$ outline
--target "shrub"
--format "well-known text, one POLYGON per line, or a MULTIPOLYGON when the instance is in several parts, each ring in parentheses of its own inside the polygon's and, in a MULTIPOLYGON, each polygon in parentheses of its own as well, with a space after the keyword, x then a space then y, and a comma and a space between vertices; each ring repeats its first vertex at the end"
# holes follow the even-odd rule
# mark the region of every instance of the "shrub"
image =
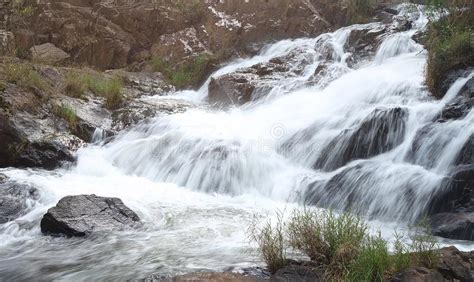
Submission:
POLYGON ((54 105, 53 108, 53 113, 57 116, 65 120, 68 124, 70 128, 75 128, 77 124, 77 117, 76 113, 72 107, 66 104, 63 104, 59 105, 54 105))
POLYGON ((207 54, 201 54, 196 57, 189 63, 183 63, 174 68, 171 64, 167 62, 160 58, 156 58, 152 60, 152 66, 154 71, 161 72, 170 83, 175 86, 179 88, 183 88, 192 85, 196 85, 203 80, 214 58, 207 54))
POLYGON ((28 64, 21 64, 12 63, 4 65, 5 78, 7 82, 13 83, 21 87, 28 88, 43 90, 47 90, 48 85, 43 79, 39 73, 35 70, 34 70, 32 66, 28 64))
POLYGON ((270 219, 260 227, 260 222, 255 220, 252 223, 248 231, 249 236, 251 241, 257 244, 258 250, 269 269, 273 273, 287 265, 285 237, 285 227, 282 213, 278 213, 276 222, 274 225, 270 219))
MULTIPOLYGON (((450 14, 438 20, 432 17, 428 28, 426 44, 428 51, 428 59, 426 71, 426 83, 431 92, 438 98, 442 98, 445 94, 442 88, 442 83, 447 73, 452 70, 474 65, 474 46, 472 36, 474 29, 473 25, 474 19, 474 12, 472 7, 467 9, 454 9, 457 7, 464 7, 459 3, 449 7, 450 14)), ((431 7, 436 11, 447 9, 446 1, 437 0, 431 3, 431 7)))

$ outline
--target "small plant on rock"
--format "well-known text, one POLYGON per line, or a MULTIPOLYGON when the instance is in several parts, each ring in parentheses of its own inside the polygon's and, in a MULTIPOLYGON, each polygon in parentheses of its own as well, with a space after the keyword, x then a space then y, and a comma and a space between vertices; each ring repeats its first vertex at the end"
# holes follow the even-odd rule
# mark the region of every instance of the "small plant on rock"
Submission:
POLYGON ((260 254, 271 272, 273 273, 287 265, 288 262, 286 254, 285 230, 285 226, 282 213, 278 213, 275 224, 270 219, 262 225, 258 220, 254 220, 248 231, 249 237, 252 242, 256 243, 260 254))
POLYGON ((53 108, 53 113, 57 116, 65 120, 68 124, 70 128, 75 128, 77 124, 77 118, 78 120, 76 113, 73 108, 69 105, 65 104, 60 104, 62 105, 54 105, 53 108))

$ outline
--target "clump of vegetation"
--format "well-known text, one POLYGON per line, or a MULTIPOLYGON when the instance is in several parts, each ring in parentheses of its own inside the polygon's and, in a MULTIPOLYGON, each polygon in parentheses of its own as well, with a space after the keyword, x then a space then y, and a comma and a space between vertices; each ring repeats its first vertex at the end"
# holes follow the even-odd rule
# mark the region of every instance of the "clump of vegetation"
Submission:
POLYGON ((431 231, 428 223, 426 217, 419 222, 416 232, 415 232, 410 235, 410 238, 412 242, 410 246, 417 264, 422 265, 429 268, 433 267, 437 265, 439 261, 439 245, 434 237, 430 235, 431 231))
POLYGON ((70 128, 75 128, 77 124, 78 119, 76 113, 73 108, 69 105, 65 104, 60 104, 62 105, 54 105, 52 109, 53 113, 57 116, 65 120, 68 124, 70 128))
POLYGON ((474 66, 474 45, 472 40, 474 32, 474 8, 468 6, 470 1, 466 1, 456 0, 452 1, 438 0, 431 0, 426 3, 431 15, 427 35, 426 45, 429 52, 426 75, 426 82, 431 92, 438 98, 442 98, 445 94, 442 88, 442 83, 446 75, 449 71, 469 66, 474 66), (447 14, 438 20, 436 16, 443 13, 447 14))
POLYGON ((86 82, 79 73, 70 73, 66 76, 64 89, 66 94, 67 95, 74 98, 83 98, 88 86, 87 87, 86 82))
POLYGON ((43 90, 47 90, 48 86, 46 82, 41 76, 31 65, 22 63, 8 63, 4 67, 5 78, 7 82, 13 83, 21 87, 26 88, 43 90))
POLYGON ((338 281, 342 280, 349 281, 382 281, 394 274, 411 266, 421 266, 434 267, 438 261, 439 254, 436 240, 427 233, 415 233, 410 236, 411 244, 405 244, 400 235, 395 233, 394 252, 390 254, 388 241, 383 238, 380 233, 374 236, 369 234, 366 223, 359 217, 346 213, 337 215, 330 211, 326 212, 318 212, 310 209, 294 210, 287 222, 282 221, 283 216, 279 213, 277 222, 274 226, 269 221, 260 228, 256 228, 257 224, 253 223, 251 230, 251 240, 257 243, 259 251, 273 273, 287 264, 286 250, 290 248, 305 254, 314 262, 325 270, 326 279, 338 281))
POLYGON ((105 106, 109 109, 115 109, 121 106, 124 98, 122 93, 123 85, 121 78, 116 76, 112 77, 108 77, 95 73, 94 74, 88 73, 84 73, 80 74, 76 73, 70 73, 66 78, 64 89, 67 95, 76 98, 83 98, 87 90, 89 90, 95 94, 104 98, 105 98, 105 106))
POLYGON ((182 63, 175 67, 168 62, 160 58, 156 58, 152 60, 152 66, 154 71, 161 72, 170 83, 175 86, 179 88, 183 88, 192 85, 196 85, 203 80, 213 61, 214 60, 212 56, 207 54, 200 54, 194 58, 191 62, 187 63, 182 63))
POLYGON ((249 234, 250 240, 256 243, 263 259, 266 263, 270 271, 273 273, 287 265, 288 262, 286 252, 287 249, 285 240, 285 230, 286 230, 282 214, 278 213, 275 225, 271 220, 265 222, 261 227, 258 221, 254 221, 249 229, 249 234))

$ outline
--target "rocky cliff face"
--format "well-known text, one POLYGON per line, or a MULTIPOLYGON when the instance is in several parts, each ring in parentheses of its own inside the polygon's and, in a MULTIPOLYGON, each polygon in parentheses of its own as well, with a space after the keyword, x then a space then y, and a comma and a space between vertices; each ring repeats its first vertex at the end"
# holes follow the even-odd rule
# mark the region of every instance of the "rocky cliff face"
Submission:
POLYGON ((17 50, 29 50, 33 45, 51 43, 69 53, 73 62, 90 65, 102 69, 121 68, 135 63, 139 68, 152 57, 164 59, 173 64, 183 62, 200 53, 209 53, 225 59, 240 53, 253 52, 252 45, 273 40, 309 36, 314 36, 344 22, 344 9, 330 1, 288 0, 280 1, 248 0, 218 1, 172 1, 168 0, 152 1, 101 1, 68 0, 60 2, 54 1, 25 2, 21 8, 16 9, 6 26, 14 33, 17 50))

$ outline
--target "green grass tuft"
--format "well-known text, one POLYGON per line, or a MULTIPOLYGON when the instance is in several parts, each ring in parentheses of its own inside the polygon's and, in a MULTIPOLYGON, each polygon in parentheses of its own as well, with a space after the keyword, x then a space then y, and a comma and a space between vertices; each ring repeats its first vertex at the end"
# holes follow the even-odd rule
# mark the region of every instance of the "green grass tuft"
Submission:
POLYGON ((65 89, 66 95, 77 98, 83 98, 87 90, 89 90, 96 95, 105 98, 105 107, 109 109, 117 109, 122 105, 124 98, 122 93, 123 85, 122 79, 116 76, 108 78, 98 73, 70 73, 66 78, 64 90, 65 89))
POLYGON ((41 76, 32 66, 28 64, 18 63, 12 63, 4 65, 5 79, 6 81, 17 85, 24 88, 31 89, 48 90, 48 85, 44 79, 41 76))
POLYGON ((65 104, 60 104, 62 105, 54 105, 53 108, 53 113, 57 116, 65 120, 68 124, 70 128, 75 128, 77 124, 78 119, 76 113, 73 108, 69 105, 65 104))
POLYGON ((183 63, 175 67, 160 58, 154 58, 152 61, 152 66, 154 71, 161 72, 170 83, 178 88, 183 88, 189 86, 195 86, 204 79, 213 61, 213 57, 209 55, 205 54, 201 54, 194 58, 191 62, 187 63, 183 63))
POLYGON ((248 231, 249 237, 251 241, 257 244, 259 252, 266 263, 271 273, 273 273, 287 265, 288 262, 286 254, 285 231, 285 226, 282 213, 277 214, 276 224, 269 220, 262 225, 260 221, 254 220, 248 231))

